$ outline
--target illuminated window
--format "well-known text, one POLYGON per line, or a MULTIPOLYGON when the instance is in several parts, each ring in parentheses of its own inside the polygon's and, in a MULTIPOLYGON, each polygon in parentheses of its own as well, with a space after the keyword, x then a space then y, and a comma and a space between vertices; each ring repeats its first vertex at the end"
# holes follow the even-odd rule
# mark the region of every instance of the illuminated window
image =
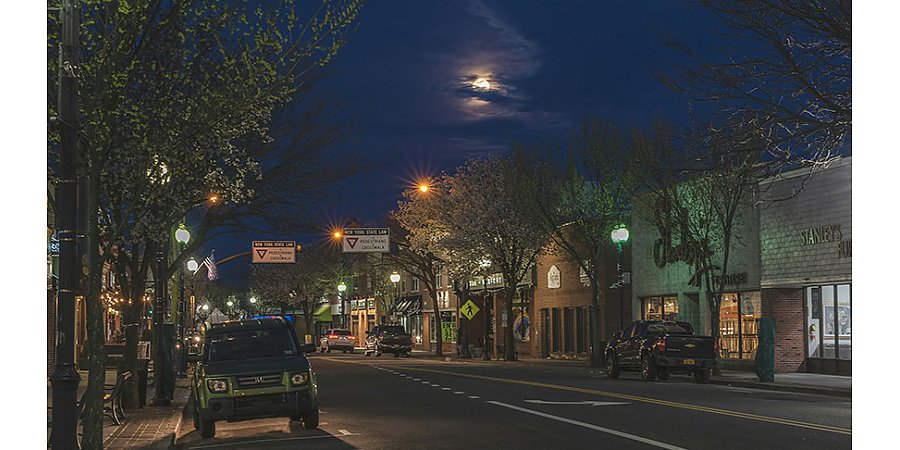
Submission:
POLYGON ((724 358, 745 359, 754 359, 758 345, 758 328, 761 315, 761 300, 759 291, 754 292, 724 293, 720 304, 719 317, 719 341, 720 357, 724 358))
POLYGON ((644 320, 666 320, 673 321, 678 320, 678 300, 676 296, 670 296, 666 297, 651 297, 643 299, 643 316, 644 320))

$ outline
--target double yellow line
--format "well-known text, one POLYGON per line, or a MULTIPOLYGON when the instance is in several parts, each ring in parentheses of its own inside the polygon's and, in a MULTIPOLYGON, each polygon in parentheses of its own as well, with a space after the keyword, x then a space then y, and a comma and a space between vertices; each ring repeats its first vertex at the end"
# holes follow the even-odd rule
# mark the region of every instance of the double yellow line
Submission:
MULTIPOLYGON (((570 386, 530 381, 494 377, 439 370, 396 365, 392 365, 393 368, 462 377, 530 386, 616 398, 695 411, 778 424, 845 435, 852 435, 851 429, 811 423, 787 419, 771 417, 754 414, 689 404, 619 393, 570 386)), ((354 363, 358 362, 333 359, 335 361, 354 363)), ((359 364, 370 365, 366 363, 357 363, 359 364)))

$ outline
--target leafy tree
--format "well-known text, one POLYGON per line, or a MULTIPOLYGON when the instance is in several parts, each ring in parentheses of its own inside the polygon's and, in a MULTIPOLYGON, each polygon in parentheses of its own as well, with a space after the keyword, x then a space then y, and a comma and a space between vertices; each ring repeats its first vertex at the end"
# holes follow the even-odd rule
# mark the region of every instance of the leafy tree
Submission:
POLYGON ((471 159, 452 174, 443 177, 439 183, 445 194, 440 207, 443 214, 433 218, 441 218, 440 232, 446 234, 440 240, 441 246, 451 252, 468 256, 479 255, 474 261, 488 261, 502 273, 506 298, 507 323, 505 329, 505 360, 516 360, 512 306, 517 287, 529 274, 548 237, 543 229, 523 215, 514 206, 513 193, 509 188, 509 176, 514 173, 509 159, 491 156, 480 159, 471 159))
MULTIPOLYGON (((732 140, 731 150, 743 148, 740 144, 753 141, 763 145, 766 165, 759 168, 772 175, 788 165, 799 165, 815 171, 850 149, 852 118, 851 62, 852 48, 852 0, 726 0, 699 0, 701 4, 720 18, 725 27, 722 31, 724 41, 737 36, 744 43, 740 52, 730 47, 722 50, 724 57, 717 60, 706 59, 683 44, 673 44, 691 57, 693 64, 680 69, 666 81, 698 102, 710 104, 718 116, 712 118, 713 127, 720 130, 732 140)), ((695 139, 706 140, 708 124, 695 129, 695 139)))
POLYGON ((554 159, 560 153, 556 147, 528 149, 520 145, 514 150, 508 178, 512 201, 519 214, 527 221, 540 228, 554 246, 579 266, 587 274, 591 288, 591 364, 599 367, 603 361, 602 337, 610 335, 605 329, 604 286, 608 285, 603 269, 610 256, 610 232, 619 225, 627 222, 630 216, 630 200, 639 185, 633 171, 631 142, 624 133, 610 123, 594 119, 583 121, 580 133, 570 143, 568 162, 561 164, 554 159))
MULTIPOLYGON (((237 205, 252 198, 267 163, 252 152, 257 143, 272 140, 268 130, 274 114, 301 93, 343 45, 361 5, 356 1, 325 1, 317 11, 298 13, 290 2, 258 4, 236 0, 188 3, 157 1, 133 3, 94 0, 83 2, 80 9, 81 64, 73 69, 78 75, 82 117, 79 146, 83 177, 89 185, 84 211, 103 211, 103 219, 90 213, 87 234, 91 243, 91 275, 87 297, 89 369, 84 436, 85 449, 102 447, 103 325, 99 299, 101 267, 111 258, 113 245, 132 253, 137 239, 146 259, 148 247, 164 248, 174 220, 184 216, 196 200, 213 189, 237 205)), ((48 17, 48 107, 52 110, 57 102, 52 88, 58 81, 55 53, 59 27, 57 16, 48 17)), ((137 286, 145 265, 135 253, 131 258, 131 286, 137 286)), ((48 135, 50 168, 55 171, 58 136, 54 130, 48 135)), ((164 282, 171 271, 170 267, 154 277, 164 282)), ((183 254, 170 263, 173 268, 181 265, 186 258, 183 254)))
POLYGON ((426 192, 415 189, 407 189, 403 194, 403 199, 398 204, 398 208, 390 213, 391 218, 398 226, 392 227, 392 241, 397 247, 397 251, 388 256, 391 263, 422 282, 432 301, 436 343, 435 356, 443 356, 442 321, 437 293, 438 292, 437 277, 441 272, 444 261, 440 256, 444 250, 442 241, 448 232, 443 215, 449 213, 445 208, 446 193, 438 183, 426 192))

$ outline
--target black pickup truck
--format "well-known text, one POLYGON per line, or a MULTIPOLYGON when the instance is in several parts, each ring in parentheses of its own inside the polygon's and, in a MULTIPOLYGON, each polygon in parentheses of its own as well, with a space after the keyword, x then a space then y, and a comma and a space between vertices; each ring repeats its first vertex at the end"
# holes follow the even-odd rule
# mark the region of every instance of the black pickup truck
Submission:
POLYGON ((396 356, 403 354, 408 356, 412 348, 411 337, 409 333, 405 331, 402 325, 377 325, 371 330, 366 332, 368 336, 365 341, 365 357, 373 353, 377 356, 381 356, 382 353, 392 353, 396 356))
POLYGON ((644 381, 652 381, 657 378, 661 380, 667 380, 670 373, 682 373, 693 374, 697 383, 705 383, 709 381, 712 369, 716 367, 718 350, 716 340, 709 336, 696 336, 689 322, 661 321, 636 321, 625 328, 622 332, 618 332, 608 344, 605 353, 605 365, 607 377, 617 378, 621 370, 639 370, 644 381))

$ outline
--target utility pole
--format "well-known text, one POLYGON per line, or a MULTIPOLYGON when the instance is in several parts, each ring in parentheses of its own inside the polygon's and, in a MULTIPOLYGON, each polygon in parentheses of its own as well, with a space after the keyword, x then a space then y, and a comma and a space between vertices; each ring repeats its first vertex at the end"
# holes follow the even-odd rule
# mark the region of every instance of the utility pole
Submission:
POLYGON ((57 223, 60 246, 60 256, 59 289, 57 297, 57 317, 56 360, 50 377, 53 403, 51 446, 55 449, 73 450, 78 448, 77 437, 77 389, 81 379, 74 365, 75 349, 75 293, 80 275, 77 247, 77 180, 78 158, 77 141, 80 128, 79 117, 77 74, 79 62, 79 10, 72 0, 63 0, 60 12, 61 24, 61 44, 59 62, 59 101, 58 106, 60 138, 60 170, 59 193, 57 197, 57 210, 59 214, 57 223))

